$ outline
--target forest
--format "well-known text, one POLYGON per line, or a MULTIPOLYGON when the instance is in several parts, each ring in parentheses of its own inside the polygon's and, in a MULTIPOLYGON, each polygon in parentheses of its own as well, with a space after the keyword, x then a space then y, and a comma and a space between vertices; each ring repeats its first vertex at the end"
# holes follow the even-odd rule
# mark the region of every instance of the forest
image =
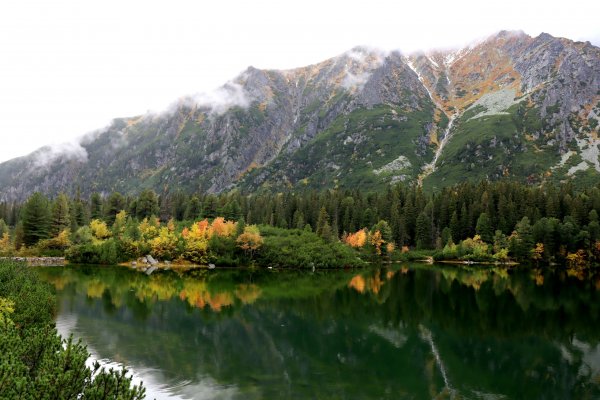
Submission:
POLYGON ((117 192, 104 196, 94 193, 86 199, 78 193, 70 197, 62 193, 52 199, 35 192, 25 202, 0 203, 0 255, 64 255, 73 262, 110 264, 133 260, 142 255, 151 254, 159 259, 204 264, 210 262, 227 266, 254 264, 265 266, 334 267, 361 265, 364 260, 395 260, 431 257, 436 260, 451 260, 499 262, 564 263, 581 267, 595 264, 600 258, 600 224, 597 211, 600 207, 600 187, 577 190, 569 184, 539 187, 504 181, 459 184, 434 193, 427 193, 417 186, 395 185, 382 192, 370 192, 337 190, 276 193, 264 192, 248 195, 238 192, 218 194, 176 192, 159 194, 147 189, 137 195, 125 196, 117 192))

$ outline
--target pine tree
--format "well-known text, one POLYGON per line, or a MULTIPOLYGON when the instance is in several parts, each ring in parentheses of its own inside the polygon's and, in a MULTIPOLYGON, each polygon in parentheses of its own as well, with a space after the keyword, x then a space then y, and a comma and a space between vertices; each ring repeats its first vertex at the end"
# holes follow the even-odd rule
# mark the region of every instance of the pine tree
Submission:
POLYGON ((52 206, 52 218, 51 222, 50 235, 55 238, 58 234, 71 225, 69 205, 69 200, 65 194, 62 193, 57 196, 52 206))
MULTIPOLYGON (((159 210, 158 198, 155 192, 149 189, 146 189, 141 192, 138 197, 136 205, 136 215, 139 220, 153 216, 158 216, 159 210)), ((109 212, 109 216, 116 210, 111 207, 109 212)), ((124 207, 115 213, 115 214, 121 211, 124 207)), ((110 203, 112 196, 109 199, 109 203, 110 203)), ((115 221, 113 217, 111 222, 115 221)))
POLYGON ((75 197, 71 203, 70 207, 71 229, 72 232, 76 232, 77 228, 86 225, 87 223, 86 209, 80 194, 80 190, 78 186, 75 197))
POLYGON ((484 212, 479 215, 476 226, 476 232, 481 238, 484 242, 488 243, 492 243, 493 239, 493 229, 489 218, 487 213, 484 212))
POLYGON ((94 193, 91 195, 90 202, 90 218, 93 219, 100 219, 103 217, 102 208, 102 201, 101 197, 99 193, 94 193))
POLYGON ((425 212, 421 212, 417 218, 416 222, 415 233, 415 237, 416 245, 417 249, 428 249, 432 247, 432 243, 431 236, 432 235, 431 228, 431 222, 429 218, 425 212))
POLYGON ((187 205, 184 215, 184 220, 190 220, 194 221, 200 218, 202 212, 202 208, 200 200, 197 196, 192 196, 187 205))
POLYGON ((387 243, 393 242, 392 231, 388 223, 384 220, 381 220, 371 228, 371 233, 378 231, 380 232, 383 240, 387 243))
POLYGON ((114 223, 115 218, 118 213, 126 208, 126 202, 124 197, 118 192, 113 192, 109 197, 107 201, 105 216, 105 219, 108 224, 111 225, 114 223))
POLYGON ((204 218, 212 219, 217 217, 218 211, 218 202, 217 198, 213 195, 208 195, 205 200, 204 208, 203 209, 202 214, 204 218))
POLYGON ((303 229, 303 228, 305 224, 304 215, 300 210, 296 210, 293 215, 293 227, 297 229, 303 229))
POLYGON ((318 217, 317 222, 316 232, 319 236, 324 237, 324 230, 327 226, 328 233, 330 237, 331 232, 331 228, 329 224, 329 216, 325 208, 326 207, 321 207, 318 217))
POLYGON ((39 240, 48 238, 50 230, 50 213, 47 198, 42 194, 36 191, 28 200, 25 204, 22 212, 23 234, 23 241, 25 245, 30 246, 36 244, 39 240))

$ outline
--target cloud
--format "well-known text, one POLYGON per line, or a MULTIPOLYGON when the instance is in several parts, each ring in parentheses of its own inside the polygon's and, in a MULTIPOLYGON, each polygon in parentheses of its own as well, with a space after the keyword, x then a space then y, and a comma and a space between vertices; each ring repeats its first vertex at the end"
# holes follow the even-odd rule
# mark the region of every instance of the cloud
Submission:
POLYGON ((82 162, 82 163, 87 162, 88 154, 85 148, 80 145, 82 144, 75 142, 66 142, 68 143, 53 144, 43 147, 33 153, 34 158, 33 162, 33 166, 37 168, 46 168, 57 161, 68 160, 72 160, 82 162))
POLYGON ((252 99, 241 84, 233 81, 231 81, 211 92, 200 93, 183 99, 175 105, 186 104, 201 107, 205 107, 210 109, 210 114, 222 115, 230 109, 234 107, 248 108, 252 100, 252 99))
POLYGON ((387 53, 378 49, 367 47, 356 47, 351 50, 343 54, 341 60, 346 62, 344 69, 345 76, 341 83, 342 87, 348 90, 361 90, 371 77, 372 73, 384 63, 387 53))
POLYGON ((350 90, 356 89, 361 90, 369 79, 372 73, 370 72, 363 72, 356 75, 346 69, 346 74, 341 84, 345 89, 350 90))

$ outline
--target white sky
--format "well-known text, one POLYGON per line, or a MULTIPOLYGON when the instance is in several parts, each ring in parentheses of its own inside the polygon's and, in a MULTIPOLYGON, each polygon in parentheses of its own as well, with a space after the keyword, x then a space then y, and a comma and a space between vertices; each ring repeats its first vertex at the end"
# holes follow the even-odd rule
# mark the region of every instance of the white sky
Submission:
POLYGON ((0 3, 0 161, 26 154, 45 144, 65 142, 92 130, 106 126, 113 117, 130 116, 163 109, 183 95, 213 90, 251 65, 260 68, 291 68, 314 63, 339 54, 357 45, 369 45, 387 50, 400 49, 405 52, 426 48, 459 46, 504 29, 520 29, 533 36, 543 32, 600 45, 600 0, 561 1, 495 0, 413 1, 387 0, 355 1, 215 0, 201 1, 167 0, 163 1, 111 0, 80 1, 70 0, 5 0, 0 3))

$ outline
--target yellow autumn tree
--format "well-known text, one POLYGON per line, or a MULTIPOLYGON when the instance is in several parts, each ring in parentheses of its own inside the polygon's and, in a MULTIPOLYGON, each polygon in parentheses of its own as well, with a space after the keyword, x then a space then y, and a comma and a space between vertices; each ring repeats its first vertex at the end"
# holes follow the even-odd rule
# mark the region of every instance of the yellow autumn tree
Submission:
POLYGON ((244 228, 244 232, 237 237, 236 241, 238 246, 252 257, 253 253, 261 247, 264 241, 257 226, 255 225, 249 225, 244 228))
POLYGON ((569 266, 569 267, 578 269, 586 266, 586 255, 585 251, 581 249, 574 253, 570 253, 570 251, 566 257, 566 259, 569 266))
POLYGON ((142 237, 145 241, 149 241, 154 238, 158 236, 159 233, 160 223, 158 219, 154 217, 149 218, 144 218, 140 223, 138 227, 140 233, 142 237))
POLYGON ((113 222, 112 228, 113 234, 119 237, 121 237, 125 230, 125 228, 127 220, 127 214, 125 210, 121 210, 120 212, 116 214, 114 224, 113 222))
POLYGON ((93 238, 96 242, 101 241, 110 237, 111 233, 107 226, 105 222, 98 219, 93 219, 89 225, 93 235, 93 238))
POLYGON ((205 219, 195 223, 189 228, 191 229, 185 228, 182 232, 182 236, 185 242, 185 247, 183 255, 184 258, 195 263, 205 264, 208 260, 208 256, 209 240, 212 236, 213 232, 207 220, 205 219))
POLYGON ((0 240, 0 255, 7 255, 11 254, 13 249, 11 244, 10 237, 8 232, 4 232, 1 239, 0 240))
POLYGON ((536 243, 535 247, 531 251, 531 257, 536 263, 540 261, 543 257, 544 250, 544 246, 543 243, 536 243))
POLYGON ((161 227, 157 236, 150 240, 149 244, 151 248, 151 252, 153 256, 159 259, 173 260, 177 256, 178 242, 178 238, 176 234, 172 231, 168 227, 161 227))

